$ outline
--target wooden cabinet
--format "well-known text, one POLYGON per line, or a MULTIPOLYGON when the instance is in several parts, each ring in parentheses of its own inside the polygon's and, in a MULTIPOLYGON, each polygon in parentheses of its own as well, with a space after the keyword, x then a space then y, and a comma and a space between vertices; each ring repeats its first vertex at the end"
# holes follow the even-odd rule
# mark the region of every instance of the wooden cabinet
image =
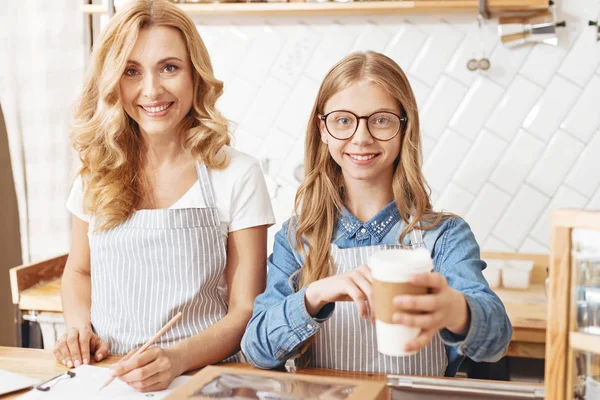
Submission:
POLYGON ((600 279, 600 240, 592 239, 594 248, 585 248, 580 239, 573 239, 581 232, 595 238, 600 230, 600 212, 565 210, 553 212, 551 219, 550 274, 545 374, 546 398, 550 400, 597 399, 596 394, 590 393, 600 376, 600 330, 600 319, 600 286, 596 280, 596 273, 600 279), (584 398, 583 389, 588 386, 588 392, 584 398), (583 384, 587 376, 589 382, 583 384), (598 296, 594 294, 599 289, 598 296), (597 302, 599 307, 594 307, 597 302))

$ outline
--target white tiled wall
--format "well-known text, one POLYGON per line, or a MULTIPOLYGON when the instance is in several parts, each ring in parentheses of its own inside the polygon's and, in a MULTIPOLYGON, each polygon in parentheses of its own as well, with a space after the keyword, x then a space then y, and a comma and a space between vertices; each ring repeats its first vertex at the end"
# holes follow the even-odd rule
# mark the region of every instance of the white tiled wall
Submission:
MULTIPOLYGON (((307 118, 322 78, 332 65, 353 50, 377 49, 396 60, 408 75, 421 111, 425 175, 432 188, 434 205, 460 214, 470 223, 482 247, 487 250, 548 252, 548 215, 557 207, 600 209, 600 43, 595 41, 595 27, 587 27, 587 21, 598 17, 598 0, 556 0, 559 18, 566 19, 569 27, 559 30, 559 46, 529 45, 513 50, 498 43, 496 20, 489 20, 480 31, 473 15, 347 17, 223 18, 197 19, 199 30, 208 46, 217 76, 225 82, 225 94, 219 103, 224 114, 231 120, 237 148, 269 162, 267 173, 278 224, 270 230, 270 237, 291 212, 297 184, 292 173, 302 161, 307 118), (482 73, 467 71, 466 60, 484 55, 491 59, 491 70, 482 73)), ((27 208, 22 226, 29 226, 29 253, 33 260, 51 256, 68 248, 69 217, 63 205, 68 191, 68 134, 69 108, 81 83, 84 56, 80 12, 61 12, 67 22, 56 24, 57 18, 23 19, 23 30, 33 21, 34 33, 51 41, 53 45, 41 50, 32 46, 26 68, 8 70, 5 88, 20 82, 20 102, 14 114, 22 126, 23 152, 12 151, 16 163, 24 153, 23 181, 27 183, 27 208), (43 103, 61 98, 57 105, 45 110, 43 103), (39 113, 31 114, 31 104, 42 105, 39 113), (39 68, 39 60, 45 60, 50 67, 39 68), (77 27, 79 34, 72 34, 70 27, 77 27)), ((14 47, 15 57, 30 47, 26 35, 22 46, 14 47)), ((14 102, 6 100, 5 116, 14 102)))
POLYGON ((271 237, 291 212, 297 183, 293 176, 294 169, 301 163, 307 119, 323 76, 334 63, 351 51, 371 49, 383 52, 397 61, 409 77, 420 107, 425 176, 433 191, 434 206, 462 215, 470 224, 484 250, 547 252, 549 241, 549 215, 553 209, 564 207, 600 209, 600 43, 596 42, 594 29, 587 26, 587 20, 596 18, 597 0, 564 0, 558 4, 558 17, 567 20, 568 27, 559 31, 560 46, 528 45, 513 49, 504 47, 498 40, 495 20, 488 21, 480 31, 473 16, 342 17, 249 19, 223 18, 197 21, 198 27, 208 46, 217 76, 225 81, 225 95, 220 105, 225 115, 233 121, 236 146, 260 158, 269 158, 268 179, 275 183, 274 206, 278 223, 270 232, 271 237), (466 69, 467 59, 486 55, 492 62, 488 72, 471 72, 466 69))

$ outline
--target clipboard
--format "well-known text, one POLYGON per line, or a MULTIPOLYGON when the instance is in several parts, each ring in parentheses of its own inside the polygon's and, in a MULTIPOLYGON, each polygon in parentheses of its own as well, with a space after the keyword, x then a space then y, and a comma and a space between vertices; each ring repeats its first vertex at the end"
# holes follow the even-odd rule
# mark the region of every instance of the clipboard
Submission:
POLYGON ((31 378, 8 371, 0 369, 0 396, 33 387, 35 385, 39 382, 39 380, 31 378))
POLYGON ((110 375, 107 368, 88 365, 84 365, 55 376, 34 386, 32 390, 19 397, 20 400, 53 400, 58 399, 62 400, 77 399, 97 400, 110 399, 135 400, 144 400, 150 398, 154 400, 164 399, 168 394, 187 381, 191 377, 185 376, 177 377, 171 384, 167 390, 156 392, 140 393, 125 383, 117 379, 110 385, 101 391, 98 390, 110 375))

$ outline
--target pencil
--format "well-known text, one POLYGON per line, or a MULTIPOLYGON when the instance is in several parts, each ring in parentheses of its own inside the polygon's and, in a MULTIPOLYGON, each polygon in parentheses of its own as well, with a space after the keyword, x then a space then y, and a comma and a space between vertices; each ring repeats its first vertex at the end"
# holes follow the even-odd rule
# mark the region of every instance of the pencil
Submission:
MULTIPOLYGON (((148 348, 159 338, 164 334, 182 317, 182 313, 179 312, 168 322, 150 339, 130 357, 125 357, 118 362, 123 362, 140 354, 148 348)), ((109 385, 116 377, 111 377, 97 390, 99 391, 109 385)))

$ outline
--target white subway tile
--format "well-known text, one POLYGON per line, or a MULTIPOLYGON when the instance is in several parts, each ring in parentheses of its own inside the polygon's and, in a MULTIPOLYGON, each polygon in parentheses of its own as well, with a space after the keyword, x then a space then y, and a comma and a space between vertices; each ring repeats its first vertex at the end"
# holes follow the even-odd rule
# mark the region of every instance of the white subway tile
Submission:
POLYGON ((510 246, 496 238, 492 235, 490 235, 485 242, 481 247, 481 251, 490 252, 514 252, 516 249, 510 246))
POLYGON ((196 27, 208 51, 211 56, 215 50, 215 45, 219 40, 223 33, 224 29, 223 25, 213 25, 197 24, 196 27))
POLYGON ((249 105, 253 102, 253 98, 256 92, 257 88, 255 84, 239 78, 235 78, 230 81, 226 82, 225 81, 223 94, 217 103, 218 108, 227 119, 238 123, 244 117, 249 105))
POLYGON ((237 69, 246 55, 250 46, 251 38, 239 29, 233 26, 228 26, 213 47, 213 51, 210 55, 213 68, 217 77, 222 80, 228 81, 237 69))
POLYGON ((383 51, 386 45, 390 40, 391 35, 373 23, 368 23, 357 38, 351 51, 365 51, 370 50, 379 52, 383 51))
POLYGON ((430 196, 430 201, 432 204, 436 203, 441 195, 439 192, 432 188, 430 188, 431 192, 430 196))
POLYGON ((600 64, 600 46, 598 46, 596 39, 596 32, 597 27, 589 26, 591 27, 585 27, 581 30, 579 35, 559 69, 558 73, 564 76, 581 87, 585 86, 600 64))
POLYGON ((467 90, 463 85, 448 77, 442 76, 431 92, 425 104, 421 113, 421 122, 422 132, 430 138, 437 139, 442 134, 448 123, 465 94, 467 90))
POLYGON ((527 179, 529 183, 551 196, 555 193, 564 178, 580 155, 583 145, 577 140, 563 132, 559 131, 550 141, 527 179))
POLYGON ((356 39, 355 35, 350 32, 342 26, 337 24, 332 24, 317 46, 305 70, 305 75, 320 83, 328 71, 339 61, 348 54, 356 39))
POLYGON ((434 209, 441 211, 443 210, 448 211, 460 216, 465 214, 474 200, 475 196, 461 188, 452 182, 450 182, 446 187, 444 191, 434 205, 434 209))
MULTIPOLYGON (((495 47, 499 45, 498 36, 496 30, 497 24, 489 21, 479 30, 476 22, 470 20, 469 24, 458 26, 466 35, 465 39, 454 54, 444 72, 469 87, 479 75, 487 75, 486 71, 476 70, 478 71, 470 71, 467 67, 468 60, 473 59, 479 60, 484 57, 490 57, 495 47)), ((451 24, 456 28, 456 24, 451 24)))
POLYGON ((540 243, 533 239, 529 237, 527 237, 521 246, 518 250, 519 253, 540 254, 549 254, 549 247, 540 243))
POLYGON ((286 32, 287 38, 279 54, 270 71, 270 75, 289 85, 294 85, 305 69, 307 63, 318 45, 322 42, 323 38, 308 27, 299 24, 291 28, 287 27, 278 27, 279 30, 286 32))
POLYGON ((559 127, 560 123, 571 107, 580 93, 580 89, 575 85, 561 77, 557 74, 539 100, 531 109, 524 122, 523 127, 533 134, 546 141, 554 134, 559 127))
POLYGON ((448 23, 442 19, 440 15, 410 15, 410 22, 418 26, 418 28, 430 35, 436 34, 439 30, 439 25, 448 23))
POLYGON ((281 48, 284 43, 284 39, 276 29, 267 25, 262 25, 256 35, 245 57, 241 62, 237 71, 238 76, 257 85, 261 83, 276 60, 281 48))
POLYGON ((433 139, 431 139, 426 136, 421 134, 421 143, 423 158, 423 162, 427 161, 432 152, 435 147, 436 143, 433 139))
POLYGON ((427 34, 418 29, 414 24, 405 23, 399 26, 396 26, 397 32, 385 49, 383 53, 395 60, 405 72, 408 71, 418 52, 427 38, 427 34))
POLYGON ((465 220, 468 222, 478 242, 484 243, 491 231, 503 214, 510 201, 510 196, 492 185, 486 184, 475 200, 472 206, 465 216, 465 220))
POLYGON ((305 137, 301 136, 296 139, 289 152, 288 155, 283 162, 279 171, 274 172, 274 175, 278 178, 277 181, 286 182, 297 187, 300 183, 296 179, 294 174, 298 166, 303 165, 304 161, 304 147, 305 137))
POLYGON ((571 189, 563 186, 558 191, 540 217, 531 233, 532 237, 541 244, 548 246, 550 237, 550 216, 552 211, 560 209, 581 209, 586 205, 587 199, 585 197, 571 189))
POLYGON ((521 244, 549 201, 548 196, 542 194, 538 191, 525 184, 514 198, 506 211, 496 226, 493 231, 493 235, 510 245, 514 248, 518 248, 521 244))
POLYGON ((600 132, 598 132, 582 151, 566 179, 565 183, 580 193, 589 197, 600 187, 600 132))
POLYGON ((301 77, 298 83, 291 92, 276 121, 276 126, 282 130, 296 137, 302 135, 306 130, 309 119, 316 97, 318 90, 318 85, 311 80, 305 77, 301 77))
POLYGON ((570 23, 568 26, 579 23, 580 26, 587 26, 587 23, 590 18, 590 14, 594 16, 599 12, 597 0, 569 0, 567 1, 563 1, 555 2, 558 15, 562 18, 568 18, 570 23))
POLYGON ((515 194, 523 182, 538 158, 544 148, 544 143, 532 135, 522 130, 521 130, 509 146, 505 154, 490 177, 490 181, 511 194, 515 194))
POLYGON ((498 102, 503 92, 503 88, 495 83, 483 77, 478 77, 465 96, 462 102, 459 106, 450 122, 450 128, 457 133, 472 140, 480 133, 485 121, 491 113, 498 102))
POLYGON ((577 31, 568 28, 566 29, 557 29, 558 45, 557 47, 540 43, 536 43, 533 48, 519 72, 533 82, 543 87, 547 86, 559 67, 567 53, 570 47, 577 37, 577 31))
POLYGON ((278 80, 271 78, 267 78, 256 92, 253 100, 241 124, 246 129, 255 132, 259 136, 264 136, 273 123, 281 108, 285 103, 285 101, 292 89, 278 80))
POLYGON ((588 202, 585 207, 588 210, 596 210, 600 211, 600 187, 588 202))
POLYGON ((596 130, 600 124, 600 76, 595 75, 586 86, 575 104, 561 125, 562 129, 584 141, 587 142, 596 130))
POLYGON ((410 69, 411 74, 417 77, 425 83, 433 87, 437 81, 457 48, 462 40, 464 35, 447 24, 443 23, 439 23, 434 32, 431 33, 421 48, 414 61, 410 69))
POLYGON ((531 108, 541 95, 543 90, 535 84, 519 75, 517 75, 502 97, 500 101, 496 106, 490 117, 486 122, 485 126, 489 129, 498 134, 508 141, 512 140, 520 127, 531 108))
POLYGON ((430 94, 432 89, 421 81, 414 77, 410 76, 410 74, 406 74, 415 97, 417 102, 418 109, 421 110, 423 107, 430 94))
POLYGON ((484 130, 475 140, 466 156, 462 162, 455 175, 454 180, 456 183, 470 192, 475 194, 479 192, 507 146, 506 143, 490 132, 484 130))
POLYGON ((450 180, 454 172, 467 152, 470 144, 467 140, 455 134, 454 132, 447 130, 442 136, 424 166, 423 171, 426 179, 430 186, 441 193, 450 180))
POLYGON ((485 74, 491 79, 504 87, 508 86, 518 72, 531 50, 531 46, 523 46, 512 48, 499 44, 490 57, 490 68, 485 74))
POLYGON ((259 147, 254 150, 252 156, 259 159, 268 159, 268 170, 263 172, 272 176, 276 176, 281 169, 285 161, 293 149, 296 139, 288 134, 276 128, 274 128, 267 134, 259 147))
POLYGON ((258 136, 254 133, 250 131, 245 129, 241 126, 237 126, 232 133, 232 146, 237 149, 243 152, 250 154, 254 154, 261 145, 264 140, 262 136, 258 136))

